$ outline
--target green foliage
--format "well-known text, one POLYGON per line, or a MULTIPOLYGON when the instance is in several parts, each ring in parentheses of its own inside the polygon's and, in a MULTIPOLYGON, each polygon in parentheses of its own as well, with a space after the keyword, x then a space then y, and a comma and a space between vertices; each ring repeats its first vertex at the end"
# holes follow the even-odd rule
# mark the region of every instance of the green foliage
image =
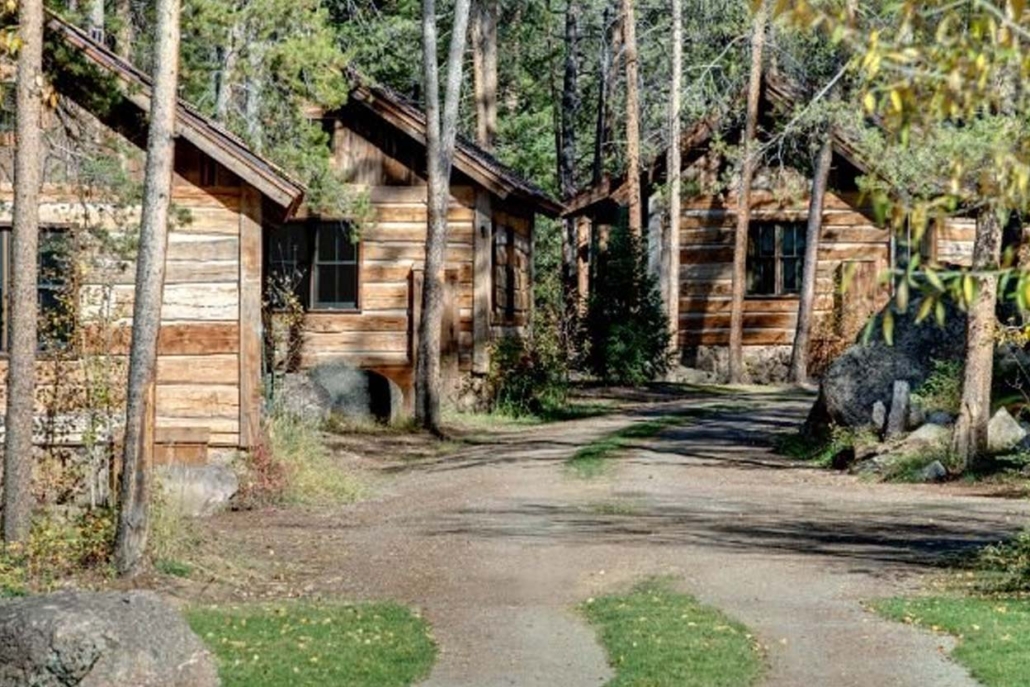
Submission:
POLYGON ((625 384, 639 384, 656 379, 667 371, 670 360, 669 350, 670 336, 663 304, 655 278, 647 272, 646 257, 638 239, 625 227, 612 230, 609 248, 599 255, 583 333, 583 364, 586 370, 604 381, 625 384))
POLYGON ((567 372, 562 358, 551 355, 553 351, 537 344, 538 339, 534 337, 528 341, 519 336, 511 335, 503 338, 493 347, 489 385, 493 393, 493 410, 514 417, 545 414, 565 404, 568 394, 567 372))
POLYGON ((49 591, 61 581, 89 572, 107 575, 113 551, 115 516, 113 509, 97 508, 66 516, 49 512, 38 515, 34 521, 26 544, 10 544, 0 553, 0 597, 49 591))
POLYGON ((836 457, 853 449, 857 445, 876 441, 875 436, 867 429, 857 429, 832 425, 825 437, 815 438, 808 436, 801 432, 795 432, 778 435, 773 442, 776 452, 798 460, 810 462, 820 467, 832 467, 836 457))
POLYGON ((961 405, 963 377, 963 364, 959 361, 948 361, 934 360, 932 371, 925 381, 917 390, 915 396, 926 411, 942 411, 957 414, 961 405))
POLYGON ((614 687, 744 687, 756 683, 763 673, 763 663, 757 643, 746 627, 734 621, 715 609, 702 605, 693 597, 671 591, 664 583, 652 581, 639 586, 628 594, 607 596, 587 601, 579 607, 591 624, 595 626, 616 675, 608 685, 614 687))
POLYGON ((1030 529, 1025 529, 1011 540, 986 547, 981 551, 976 562, 978 568, 985 573, 980 584, 986 591, 1012 593, 1010 592, 1030 593, 1030 529))
POLYGON ((345 687, 405 687, 428 675, 436 655, 436 648, 425 620, 403 607, 388 603, 346 605, 336 604, 290 603, 276 606, 243 606, 195 608, 186 613, 190 626, 207 644, 218 659, 220 676, 225 687, 320 687, 327 684, 345 687))
POLYGON ((670 427, 681 424, 687 420, 684 416, 670 416, 638 422, 597 439, 582 447, 566 462, 566 466, 574 475, 586 479, 597 477, 605 473, 609 467, 611 459, 628 448, 632 440, 641 440, 653 437, 670 427))
POLYGON ((265 423, 265 441, 240 458, 241 486, 236 505, 243 508, 282 503, 294 503, 304 505, 335 504, 350 502, 359 498, 363 491, 363 486, 336 461, 324 442, 320 423, 295 415, 279 405, 273 404, 265 423))
POLYGON ((882 615, 898 621, 939 632, 945 632, 957 638, 958 644, 950 656, 968 669, 977 682, 988 687, 1010 687, 1027 684, 1026 666, 1030 663, 1030 601, 998 598, 930 597, 907 599, 897 598, 875 603, 873 607, 882 615))

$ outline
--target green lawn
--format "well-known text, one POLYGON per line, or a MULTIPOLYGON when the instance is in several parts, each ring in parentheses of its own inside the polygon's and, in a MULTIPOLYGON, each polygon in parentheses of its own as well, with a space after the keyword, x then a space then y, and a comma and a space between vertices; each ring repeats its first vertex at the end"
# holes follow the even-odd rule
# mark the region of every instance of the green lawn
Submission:
POLYGON ((425 622, 406 608, 393 604, 324 605, 293 603, 275 606, 255 605, 193 608, 186 615, 192 628, 208 645, 218 658, 220 675, 225 687, 323 687, 401 687, 411 684, 427 675, 435 659, 436 648, 425 622))
POLYGON ((745 687, 756 682, 763 672, 763 661, 756 643, 745 627, 716 610, 702 605, 690 596, 673 592, 659 582, 647 582, 625 595, 606 596, 586 602, 580 608, 596 630, 617 675, 608 687, 745 687))
POLYGON ((1030 600, 959 597, 934 597, 930 598, 894 599, 879 602, 873 607, 885 617, 953 635, 959 642, 952 655, 955 660, 966 667, 977 680, 988 687, 1011 687, 1030 686, 1030 600))

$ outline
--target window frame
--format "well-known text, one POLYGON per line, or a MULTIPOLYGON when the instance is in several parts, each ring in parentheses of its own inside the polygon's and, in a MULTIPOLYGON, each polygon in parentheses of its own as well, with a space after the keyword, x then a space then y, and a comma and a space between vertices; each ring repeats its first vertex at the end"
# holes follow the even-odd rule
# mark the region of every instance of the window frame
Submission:
MULTIPOLYGON (((10 316, 9 298, 11 269, 10 264, 12 226, 5 224, 0 226, 0 360, 9 356, 10 316)), ((56 223, 39 226, 39 247, 37 259, 37 283, 36 287, 37 311, 41 316, 43 309, 41 299, 43 290, 54 291, 75 286, 73 277, 45 284, 41 283, 45 272, 39 263, 43 255, 43 247, 46 236, 56 234, 67 236, 72 228, 65 224, 56 223)), ((45 345, 40 339, 39 329, 37 329, 37 353, 43 356, 52 354, 56 351, 67 351, 75 342, 75 330, 79 323, 79 306, 77 294, 69 300, 72 312, 70 316, 71 326, 66 336, 50 345, 45 345)))
POLYGON ((799 299, 802 285, 799 277, 796 290, 787 290, 784 285, 784 265, 786 260, 798 260, 803 275, 807 238, 807 220, 789 219, 771 219, 759 218, 750 220, 748 231, 748 247, 745 266, 747 287, 746 299, 799 299), (771 260, 773 265, 773 289, 771 293, 753 291, 752 280, 754 261, 760 257, 752 254, 752 246, 760 239, 759 234, 762 228, 771 226, 775 229, 772 256, 762 256, 762 260, 771 260), (784 255, 784 231, 787 227, 795 231, 795 250, 793 255, 784 255))
POLYGON ((344 220, 311 219, 303 222, 291 222, 272 227, 266 237, 264 248, 265 280, 269 280, 274 273, 273 266, 291 264, 299 278, 294 286, 294 291, 300 300, 305 313, 361 313, 362 302, 363 242, 360 237, 354 243, 354 256, 352 260, 321 260, 319 256, 319 242, 320 232, 327 228, 355 231, 353 225, 344 220), (354 302, 321 302, 318 297, 320 267, 341 267, 354 266, 354 302), (284 239, 299 247, 298 256, 291 260, 276 259, 272 254, 272 247, 275 240, 274 233, 283 232, 284 239), (302 236, 303 240, 296 240, 293 236, 302 236))

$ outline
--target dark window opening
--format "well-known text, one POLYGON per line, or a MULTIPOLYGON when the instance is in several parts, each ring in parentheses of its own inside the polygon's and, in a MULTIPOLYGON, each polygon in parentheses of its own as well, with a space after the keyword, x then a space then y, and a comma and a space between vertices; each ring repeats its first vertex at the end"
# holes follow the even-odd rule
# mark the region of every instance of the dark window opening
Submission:
MULTIPOLYGON (((66 347, 71 342, 74 331, 76 312, 74 295, 71 291, 71 254, 68 235, 64 230, 42 229, 40 233, 38 253, 37 297, 38 315, 37 336, 39 350, 50 351, 66 347)), ((0 350, 7 351, 9 344, 9 322, 11 279, 11 233, 9 228, 4 228, 0 233, 0 310, 0 350)))
POLYGON ((747 290, 749 295, 762 295, 775 296, 795 294, 800 292, 802 278, 806 238, 806 224, 801 222, 780 222, 758 221, 750 224, 747 257, 747 290))
POLYGON ((355 241, 352 227, 345 222, 335 221, 318 221, 299 224, 290 224, 270 230, 266 233, 266 257, 267 297, 272 308, 283 308, 288 304, 284 301, 291 295, 295 296, 305 309, 322 310, 352 310, 358 308, 360 244, 355 241))
POLYGON ((505 302, 505 317, 508 322, 514 321, 516 310, 516 291, 515 236, 514 227, 506 227, 507 239, 507 250, 505 302))

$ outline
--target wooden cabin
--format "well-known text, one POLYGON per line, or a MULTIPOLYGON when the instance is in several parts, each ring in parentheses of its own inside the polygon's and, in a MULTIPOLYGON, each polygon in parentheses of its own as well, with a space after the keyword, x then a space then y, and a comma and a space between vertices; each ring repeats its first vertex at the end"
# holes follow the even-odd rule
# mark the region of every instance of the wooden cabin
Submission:
MULTIPOLYGON (((881 308, 891 296, 891 280, 882 278, 893 265, 904 264, 910 251, 919 251, 925 261, 969 265, 976 222, 954 219, 927 232, 919 246, 900 238, 876 220, 870 203, 858 189, 857 179, 868 172, 860 153, 852 142, 839 133, 834 135, 834 156, 819 248, 812 357, 817 363, 840 352, 857 335, 872 313, 881 308)), ((726 123, 726 116, 712 116, 687 129, 683 138, 683 188, 679 263, 680 297, 677 339, 680 363, 724 378, 727 374, 733 261, 737 211, 737 191, 725 183, 729 167, 722 144, 740 140, 741 122, 726 123)), ((786 379, 796 326, 812 180, 791 167, 766 165, 755 172, 747 254, 747 278, 743 333, 744 357, 752 382, 777 382, 786 379)), ((624 179, 608 179, 569 202, 566 215, 575 226, 577 264, 571 267, 581 299, 589 294, 591 269, 604 235, 625 218, 628 190, 624 179)), ((667 222, 657 188, 664 182, 664 153, 643 176, 646 240, 652 254, 660 250, 661 232, 667 222)), ((787 83, 774 77, 764 79, 759 119, 766 130, 799 99, 787 83)))
MULTIPOLYGON (((41 318, 37 398, 40 443, 72 445, 116 439, 122 418, 135 271, 132 243, 139 225, 139 185, 142 180, 150 90, 148 77, 68 23, 51 15, 46 25, 49 49, 46 57, 55 76, 57 107, 45 113, 44 183, 41 194, 39 299, 41 318), (100 180, 125 176, 121 189, 100 180)), ((177 105, 177 131, 170 231, 156 382, 156 420, 157 460, 204 461, 210 452, 227 453, 252 446, 258 440, 262 402, 262 227, 266 221, 290 217, 302 202, 304 187, 247 148, 243 142, 180 101, 177 105)), ((7 293, 10 276, 9 249, 12 202, 13 117, 4 117, 0 139, 4 172, 0 187, 0 282, 4 297, 0 328, 6 334, 7 293)), ((6 403, 6 361, 0 360, 0 405, 6 403)))
MULTIPOLYGON (((329 135, 334 163, 339 173, 371 207, 370 218, 359 226, 346 219, 322 216, 303 208, 297 217, 285 222, 265 222, 265 284, 290 282, 305 310, 296 365, 303 369, 332 361, 374 371, 395 382, 410 401, 423 273, 427 219, 425 121, 423 112, 398 94, 366 83, 359 75, 351 74, 353 87, 347 103, 338 110, 313 112, 329 135)), ((542 191, 512 172, 480 148, 459 138, 452 173, 445 274, 444 367, 449 389, 456 391, 468 375, 488 372, 490 341, 506 334, 524 334, 530 321, 532 302, 533 231, 536 215, 558 217, 562 208, 542 191)))
MULTIPOLYGON (((304 310, 299 367, 337 361, 380 372, 410 397, 426 229, 424 122, 419 110, 391 93, 357 82, 350 102, 339 111, 318 114, 331 136, 336 163, 347 175, 352 193, 367 200, 372 216, 357 235, 351 219, 319 216, 303 204, 305 188, 184 102, 178 102, 175 169, 156 387, 157 460, 197 462, 251 447, 259 440, 267 367, 269 283, 275 275, 299 276, 291 284, 304 310)), ((58 106, 45 114, 45 178, 41 196, 40 345, 37 398, 40 445, 81 446, 117 440, 122 418, 135 275, 134 238, 138 229, 151 83, 147 76, 61 18, 48 17, 48 55, 58 106)), ((461 141, 455 155, 446 268, 445 363, 456 388, 462 373, 486 373, 491 340, 506 333, 523 333, 530 322, 534 217, 539 213, 557 217, 562 208, 472 144, 461 141)), ((5 305, 0 311, 0 332, 6 333, 14 121, 0 116, 0 285, 5 305)), ((0 358, 0 411, 6 401, 6 363, 0 358)), ((0 336, 0 356, 7 338, 0 336)))

